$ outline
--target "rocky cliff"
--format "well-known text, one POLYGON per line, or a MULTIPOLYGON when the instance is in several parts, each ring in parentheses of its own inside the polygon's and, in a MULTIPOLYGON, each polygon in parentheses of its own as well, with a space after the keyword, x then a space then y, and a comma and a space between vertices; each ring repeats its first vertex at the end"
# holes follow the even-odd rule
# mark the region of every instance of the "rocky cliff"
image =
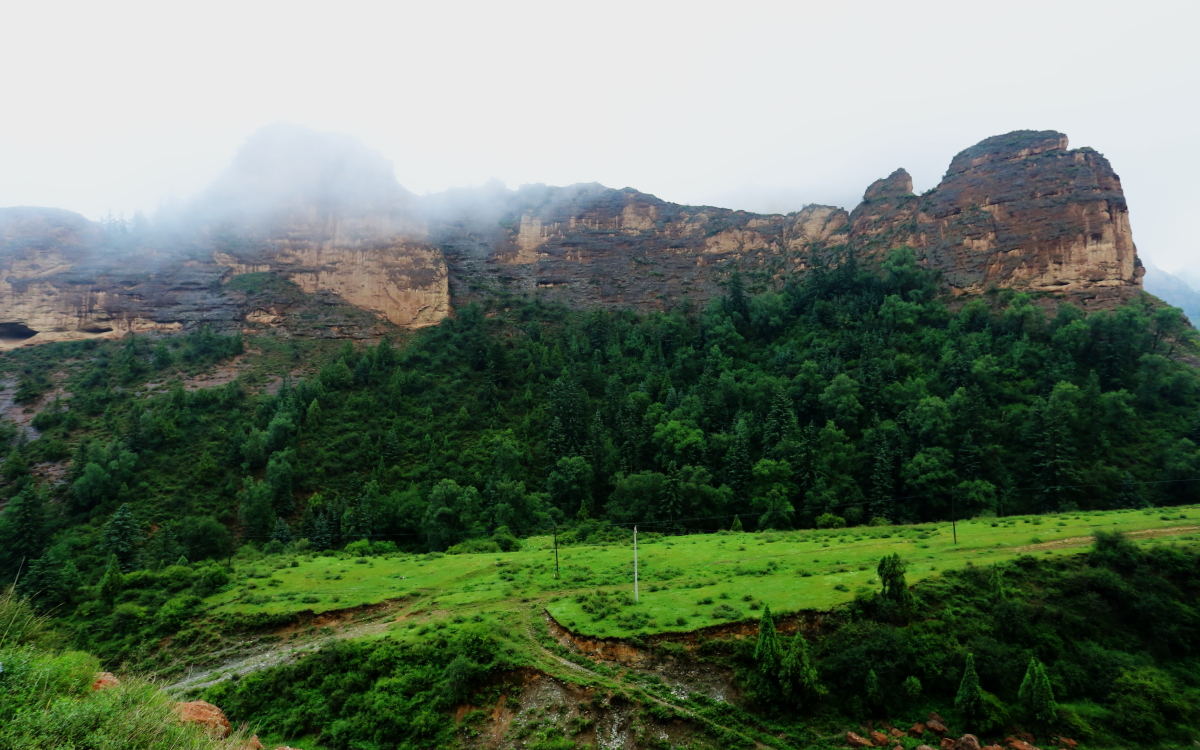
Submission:
MULTIPOLYGON (((851 251, 867 262, 907 244, 926 266, 941 271, 949 291, 960 296, 1002 287, 1067 294, 1085 307, 1109 306, 1141 290, 1141 274, 1119 179, 1103 156, 1088 148, 1069 150, 1066 136, 1055 132, 1020 131, 988 139, 958 154, 938 187, 917 197, 903 168, 869 186, 854 211, 815 205, 784 216, 672 204, 632 189, 614 190, 594 184, 557 188, 536 185, 509 192, 493 185, 418 198, 396 183, 391 164, 352 139, 278 125, 253 136, 227 171, 203 196, 146 227, 103 227, 69 212, 53 209, 0 209, 0 346, 184 328, 207 323, 219 328, 281 326, 291 329, 297 298, 247 294, 247 285, 229 282, 247 274, 268 274, 290 281, 319 304, 367 310, 381 325, 416 327, 436 323, 464 299, 502 292, 558 298, 574 305, 663 309, 687 300, 700 304, 720 294, 731 270, 739 269, 757 286, 772 286, 817 264, 834 264, 851 251)), ((324 319, 307 333, 339 336, 369 332, 371 322, 324 319)))

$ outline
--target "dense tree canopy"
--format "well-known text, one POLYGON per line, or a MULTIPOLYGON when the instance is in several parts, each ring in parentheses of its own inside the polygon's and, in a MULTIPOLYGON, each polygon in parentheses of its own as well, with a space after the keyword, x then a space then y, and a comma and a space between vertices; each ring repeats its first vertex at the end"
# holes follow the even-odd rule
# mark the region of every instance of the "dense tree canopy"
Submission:
POLYGON ((201 368, 243 351, 241 338, 200 332, 158 341, 76 342, 9 353, 6 365, 34 390, 68 360, 70 397, 51 402, 35 419, 39 440, 14 440, 3 466, 9 510, 0 517, 8 572, 26 558, 46 577, 66 565, 94 586, 114 554, 123 572, 229 555, 232 545, 306 540, 315 549, 337 548, 359 539, 390 540, 401 547, 442 550, 471 538, 527 534, 581 524, 620 523, 668 533, 729 528, 738 519, 748 530, 930 520, 977 515, 1176 504, 1200 500, 1200 378, 1179 356, 1195 350, 1191 330, 1178 312, 1147 299, 1088 315, 1066 302, 1002 291, 951 304, 908 252, 899 251, 875 271, 847 261, 752 297, 743 278, 731 279, 728 296, 699 311, 683 309, 657 314, 571 310, 530 302, 490 311, 474 303, 395 349, 386 339, 368 347, 345 342, 293 382, 289 373, 305 365, 296 345, 267 337, 259 342, 282 381, 276 393, 252 391, 241 378, 219 387, 190 390, 163 375, 179 367, 201 368), (67 461, 65 482, 52 487, 31 474, 32 463, 67 461))

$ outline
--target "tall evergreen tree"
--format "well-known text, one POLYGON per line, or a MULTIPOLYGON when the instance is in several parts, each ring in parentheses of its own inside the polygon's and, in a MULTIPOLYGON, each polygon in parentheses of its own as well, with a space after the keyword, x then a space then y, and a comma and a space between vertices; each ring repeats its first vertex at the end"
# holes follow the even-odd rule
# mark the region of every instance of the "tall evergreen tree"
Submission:
POLYGON ((566 456, 577 455, 581 452, 587 436, 587 426, 583 395, 578 385, 565 369, 551 386, 548 396, 549 415, 552 428, 557 434, 551 437, 553 456, 555 460, 566 456))
POLYGON ((796 419, 791 399, 782 388, 776 388, 773 393, 771 407, 763 427, 762 444, 764 455, 774 455, 782 442, 793 434, 797 427, 796 419))
POLYGON ((754 654, 755 662, 760 675, 767 676, 773 680, 777 677, 781 663, 781 649, 779 639, 774 620, 771 615, 769 606, 765 606, 760 620, 758 638, 754 654))
POLYGON ((807 642, 801 631, 797 630, 781 663, 780 670, 780 681, 785 695, 797 703, 816 697, 822 693, 817 672, 809 657, 807 642))
POLYGON ((744 325, 749 323, 750 319, 749 300, 739 271, 735 269, 730 276, 727 288, 727 293, 724 299, 724 306, 727 313, 735 318, 738 325, 744 325))
POLYGON ((955 700, 955 708, 961 712, 969 724, 975 724, 982 717, 983 703, 982 689, 975 669, 973 654, 968 653, 963 674, 955 700))
POLYGON ((1018 701, 1023 712, 1031 720, 1045 726, 1057 718, 1057 707, 1051 683, 1043 665, 1037 658, 1032 656, 1018 692, 1018 701))
POLYGON ((3 514, 0 514, 0 560, 5 560, 5 567, 14 574, 22 567, 22 561, 26 567, 35 559, 41 556, 46 542, 46 522, 44 510, 45 497, 33 487, 27 486, 11 499, 3 514))
POLYGON ((111 605, 124 588, 124 579, 118 557, 111 553, 107 567, 99 586, 99 595, 100 599, 111 605))
POLYGON ((81 578, 77 568, 71 558, 69 549, 60 545, 51 548, 41 557, 31 562, 20 580, 19 592, 28 596, 44 608, 51 608, 72 603, 81 584, 81 578))
POLYGON ((140 536, 139 526, 128 503, 123 503, 114 514, 104 529, 101 542, 101 550, 116 557, 123 571, 128 571, 133 569, 137 552, 137 546, 140 536))
POLYGON ((744 505, 748 499, 752 468, 751 464, 749 427, 743 417, 737 421, 734 430, 733 439, 726 456, 724 470, 726 483, 734 492, 735 502, 744 505))
POLYGON ((277 541, 283 544, 289 544, 292 540, 292 536, 290 528, 282 518, 277 518, 275 528, 272 533, 271 538, 273 541, 277 541))
POLYGON ((401 461, 403 456, 403 452, 394 426, 388 432, 385 437, 382 451, 382 455, 385 463, 388 467, 398 465, 401 461))
POLYGON ((321 409, 318 398, 314 398, 307 408, 305 420, 305 424, 311 429, 316 429, 321 425, 322 419, 321 409))
POLYGON ((1003 569, 998 565, 993 565, 989 578, 989 593, 994 603, 1006 601, 1008 597, 1008 590, 1004 580, 1003 569))

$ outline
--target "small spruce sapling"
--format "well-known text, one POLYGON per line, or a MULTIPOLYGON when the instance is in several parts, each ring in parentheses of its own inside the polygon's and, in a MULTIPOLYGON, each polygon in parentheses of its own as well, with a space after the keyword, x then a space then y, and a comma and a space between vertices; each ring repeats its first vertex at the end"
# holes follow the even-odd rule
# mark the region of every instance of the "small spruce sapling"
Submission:
POLYGON ((873 709, 878 709, 882 707, 883 699, 882 691, 879 680, 874 670, 869 670, 865 680, 864 690, 868 705, 873 709))
POLYGON ((743 532, 743 526, 739 516, 735 515, 733 523, 731 527, 731 531, 736 533, 739 532, 743 532))
POLYGON ((773 618, 770 612, 769 606, 764 606, 764 610, 760 619, 758 640, 755 648, 754 658, 760 674, 773 677, 778 674, 781 663, 781 650, 778 636, 773 618))
POLYGON ((955 708, 961 712, 968 724, 973 725, 982 718, 983 700, 983 694, 975 668, 973 654, 968 653, 963 676, 955 700, 955 708))
POLYGON ((1022 710, 1029 719, 1038 723, 1047 724, 1055 719, 1057 712, 1057 708, 1051 684, 1043 666, 1035 657, 1031 657, 1026 673, 1019 688, 1018 701, 1022 710))
POLYGON ((116 554, 111 554, 109 560, 107 568, 102 578, 99 588, 99 597, 111 606, 116 598, 121 592, 124 584, 124 578, 116 554))
POLYGON ((780 681, 784 694, 797 702, 818 697, 824 693, 819 683, 819 677, 810 659, 806 640, 801 632, 797 631, 791 641, 787 652, 784 656, 780 668, 780 681))

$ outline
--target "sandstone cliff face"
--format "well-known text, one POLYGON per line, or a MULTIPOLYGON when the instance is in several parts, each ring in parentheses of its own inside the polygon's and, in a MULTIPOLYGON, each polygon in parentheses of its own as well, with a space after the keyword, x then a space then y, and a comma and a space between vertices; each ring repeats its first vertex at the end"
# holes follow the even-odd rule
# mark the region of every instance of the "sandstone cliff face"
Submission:
POLYGON ((412 328, 436 323, 452 311, 452 303, 503 291, 559 299, 573 305, 664 309, 686 302, 701 305, 720 294, 731 270, 740 269, 754 287, 778 287, 789 276, 853 253, 869 261, 907 244, 926 266, 941 271, 951 292, 968 296, 997 286, 1066 294, 1085 306, 1104 308, 1141 291, 1141 274, 1119 179, 1103 156, 1090 149, 1069 150, 1064 134, 1021 131, 988 139, 956 155, 940 185, 921 196, 913 195, 911 177, 902 168, 871 185, 854 211, 815 205, 787 215, 761 215, 718 208, 675 205, 631 189, 613 190, 595 184, 556 188, 529 185, 512 192, 493 186, 417 199, 397 184, 390 164, 352 140, 287 129, 270 137, 256 135, 212 189, 160 230, 131 240, 113 237, 81 216, 54 209, 0 209, 0 347, 146 331, 168 331, 208 324, 220 329, 273 327, 304 335, 367 335, 372 325, 349 315, 296 329, 297 298, 249 293, 233 279, 246 274, 268 274, 289 280, 323 306, 340 304, 366 311, 380 323, 412 328))
POLYGON ((29 343, 95 337, 121 336, 131 331, 175 330, 181 327, 181 320, 159 321, 147 314, 154 306, 145 304, 147 294, 136 270, 114 277, 115 268, 97 268, 116 258, 99 258, 97 251, 103 244, 99 226, 79 215, 55 209, 12 208, 0 210, 0 349, 29 343))
POLYGON ((993 286, 1068 293, 1086 304, 1112 302, 1140 289, 1143 271, 1138 261, 1120 181, 1105 158, 1091 149, 1067 150, 1067 136, 1053 132, 1022 131, 990 138, 956 156, 938 188, 919 198, 910 194, 911 184, 893 174, 889 185, 876 195, 870 190, 852 216, 852 237, 863 247, 877 252, 903 243, 913 246, 927 265, 940 271, 956 294, 977 293, 993 286))
POLYGON ((839 253, 854 252, 864 259, 877 259, 903 244, 912 247, 923 264, 940 271, 953 294, 975 294, 994 287, 1065 293, 1084 306, 1110 306, 1140 291, 1142 270, 1136 255, 1120 181, 1105 158, 1091 149, 1068 150, 1066 136, 1053 132, 1022 131, 988 139, 956 156, 939 186, 922 196, 913 195, 911 176, 902 168, 868 186, 861 204, 849 213, 833 207, 811 206, 792 214, 763 216, 717 208, 677 206, 631 190, 610 190, 597 186, 519 191, 501 221, 506 230, 484 252, 460 253, 461 237, 434 228, 435 237, 447 252, 452 277, 498 277, 524 293, 553 294, 583 305, 612 304, 651 309, 672 305, 685 298, 700 303, 720 294, 724 280, 735 266, 756 281, 769 284, 817 263, 835 263, 839 253))

